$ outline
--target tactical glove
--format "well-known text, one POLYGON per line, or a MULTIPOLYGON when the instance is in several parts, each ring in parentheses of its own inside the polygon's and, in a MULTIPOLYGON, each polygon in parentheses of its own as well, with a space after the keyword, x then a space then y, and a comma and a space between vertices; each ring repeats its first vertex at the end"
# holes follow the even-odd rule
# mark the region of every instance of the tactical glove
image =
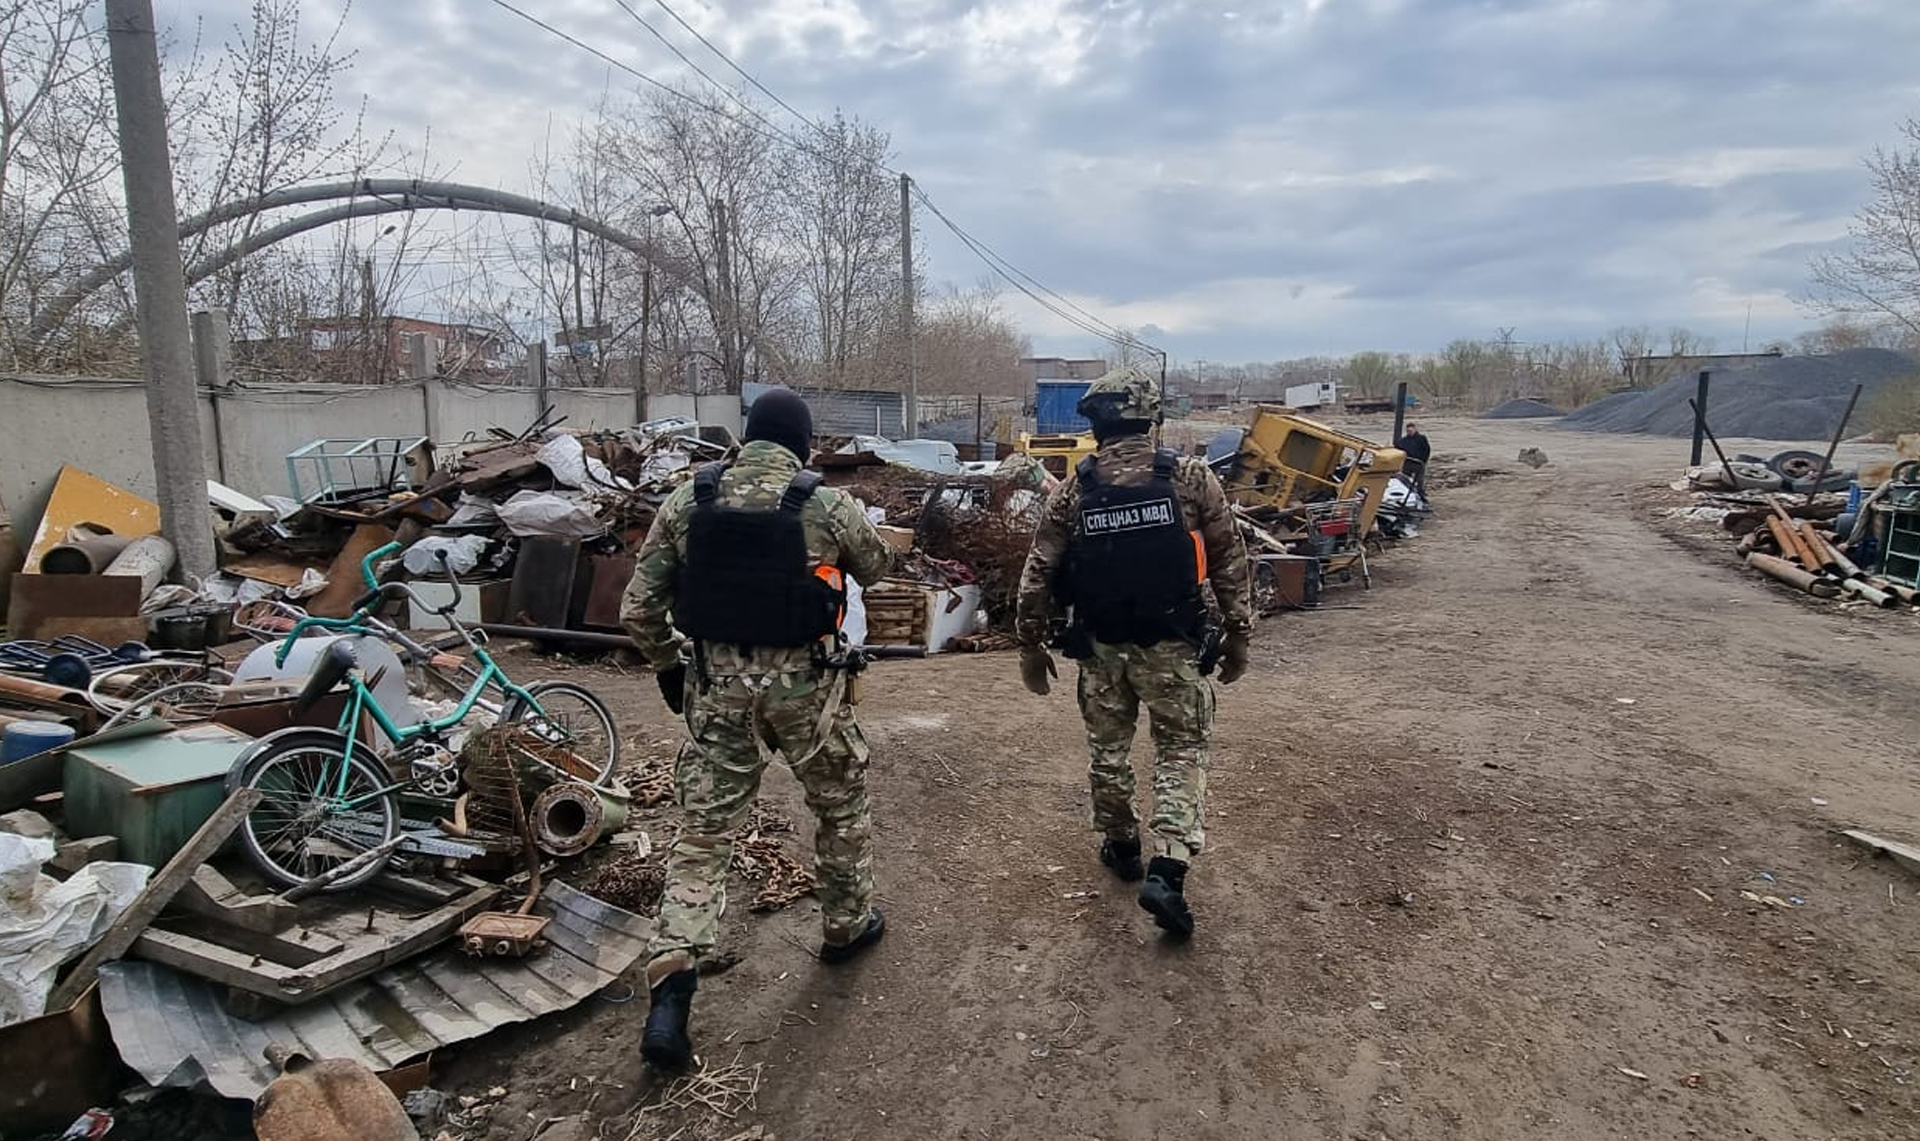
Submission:
POLYGON ((1050 678, 1058 678, 1057 670, 1052 656, 1043 646, 1022 647, 1020 654, 1020 670, 1023 683, 1028 690, 1036 695, 1045 696, 1051 691, 1050 678))
POLYGON ((1231 632, 1226 635, 1219 674, 1219 681, 1223 684, 1231 684, 1245 674, 1249 665, 1250 653, 1250 632, 1231 632))
POLYGON ((683 663, 679 663, 671 667, 656 671, 656 679, 662 696, 670 711, 676 715, 681 715, 684 710, 684 701, 687 676, 687 666, 683 663))

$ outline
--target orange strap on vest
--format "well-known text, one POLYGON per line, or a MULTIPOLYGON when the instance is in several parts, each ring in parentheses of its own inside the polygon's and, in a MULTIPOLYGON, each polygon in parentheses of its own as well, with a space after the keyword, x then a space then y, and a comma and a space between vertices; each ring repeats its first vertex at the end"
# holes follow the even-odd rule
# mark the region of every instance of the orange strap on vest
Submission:
POLYGON ((1208 574, 1208 567, 1207 556, 1203 537, 1200 531, 1194 530, 1189 533, 1194 545, 1197 575, 1196 582, 1206 582, 1208 574))
POLYGON ((815 568, 814 575, 830 588, 841 596, 841 603, 836 621, 837 626, 844 625, 846 617, 845 592, 845 577, 840 569, 831 565, 823 564, 815 568))

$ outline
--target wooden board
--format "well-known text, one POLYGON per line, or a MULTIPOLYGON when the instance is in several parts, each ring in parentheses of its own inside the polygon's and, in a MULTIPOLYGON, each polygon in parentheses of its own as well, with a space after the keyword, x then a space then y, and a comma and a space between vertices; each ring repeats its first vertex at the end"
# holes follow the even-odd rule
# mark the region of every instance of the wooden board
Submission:
POLYGON ((95 982, 100 965, 123 956, 192 876, 193 871, 210 859, 243 820, 263 799, 259 790, 244 788, 234 791, 167 864, 152 879, 128 908, 72 969, 47 1000, 46 1010, 67 1009, 95 982))
POLYGON ((362 576, 360 564, 368 554, 394 539, 394 532, 389 528, 374 524, 364 524, 357 527, 326 572, 327 586, 307 603, 309 613, 316 616, 342 618, 351 613, 352 603, 369 590, 362 576))
MULTIPOLYGON (((301 582, 305 569, 321 570, 321 565, 283 559, 269 554, 259 553, 228 561, 220 569, 243 578, 285 588, 296 586, 301 582)), ((359 582, 357 566, 354 571, 355 581, 359 582)))
POLYGON ((36 571, 47 550, 65 540, 69 530, 80 523, 96 523, 115 534, 138 537, 156 533, 160 530, 160 511, 156 503, 71 465, 63 465, 43 516, 26 554, 25 567, 36 571))
POLYGON ((1844 830, 1840 834, 1848 840, 1878 855, 1883 854, 1889 857, 1910 873, 1920 876, 1920 846, 1895 841, 1857 830, 1844 830))
MULTIPOLYGON (((462 878, 462 891, 449 901, 417 917, 376 925, 376 929, 356 936, 340 933, 337 943, 317 931, 307 937, 313 945, 330 947, 326 954, 315 958, 304 951, 299 928, 271 935, 231 928, 211 938, 206 925, 185 931, 178 924, 147 929, 133 947, 138 956, 229 987, 281 1003, 296 1004, 309 1001, 424 952, 451 938, 467 919, 493 905, 503 891, 498 885, 462 878), (275 947, 287 948, 276 961, 275 947)), ((302 905, 323 908, 339 902, 325 897, 302 905)), ((376 912, 375 919, 395 919, 397 912, 376 912)), ((367 909, 361 906, 355 914, 365 917, 367 909)), ((365 897, 354 894, 342 898, 358 900, 365 897)))

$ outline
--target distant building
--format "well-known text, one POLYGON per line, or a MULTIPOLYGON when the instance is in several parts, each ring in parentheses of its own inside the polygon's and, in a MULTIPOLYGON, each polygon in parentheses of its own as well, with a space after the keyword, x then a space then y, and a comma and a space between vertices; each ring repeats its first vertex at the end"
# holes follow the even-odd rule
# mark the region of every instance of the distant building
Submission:
POLYGON ((1714 371, 1738 368, 1775 360, 1783 355, 1781 349, 1773 348, 1762 352, 1745 353, 1697 354, 1676 356, 1669 354, 1641 356, 1624 361, 1622 370, 1630 388, 1652 387, 1683 374, 1705 370, 1714 371))
POLYGON ((1033 357, 1021 359, 1020 364, 1025 369, 1028 381, 1051 380, 1095 380, 1108 371, 1109 365, 1104 359, 1088 358, 1033 357))
POLYGON ((367 320, 356 316, 314 318, 303 323, 300 341, 323 371, 385 369, 388 376, 407 376, 410 370, 412 337, 425 336, 432 339, 439 368, 443 375, 476 376, 505 376, 513 366, 517 344, 495 331, 476 326, 438 322, 396 315, 367 320))

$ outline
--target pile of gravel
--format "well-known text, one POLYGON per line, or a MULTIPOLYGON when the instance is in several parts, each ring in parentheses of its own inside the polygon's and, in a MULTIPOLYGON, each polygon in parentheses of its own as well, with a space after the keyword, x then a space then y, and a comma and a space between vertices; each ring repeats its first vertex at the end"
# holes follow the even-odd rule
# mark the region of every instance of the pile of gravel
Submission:
POLYGON ((1563 411, 1541 401, 1529 398, 1515 398, 1504 402, 1482 413, 1480 418, 1497 420, 1559 417, 1566 415, 1563 411))
MULTIPOLYGON (((1888 350, 1867 348, 1826 355, 1785 357, 1736 369, 1712 371, 1707 412, 1708 424, 1717 436, 1783 440, 1822 439, 1832 433, 1856 384, 1865 385, 1864 402, 1886 385, 1920 374, 1920 362, 1904 354, 1888 350)), ((1649 390, 1617 393, 1579 409, 1561 420, 1562 427, 1584 431, 1689 436, 1693 428, 1693 412, 1687 403, 1697 391, 1696 374, 1686 374, 1649 390)))

